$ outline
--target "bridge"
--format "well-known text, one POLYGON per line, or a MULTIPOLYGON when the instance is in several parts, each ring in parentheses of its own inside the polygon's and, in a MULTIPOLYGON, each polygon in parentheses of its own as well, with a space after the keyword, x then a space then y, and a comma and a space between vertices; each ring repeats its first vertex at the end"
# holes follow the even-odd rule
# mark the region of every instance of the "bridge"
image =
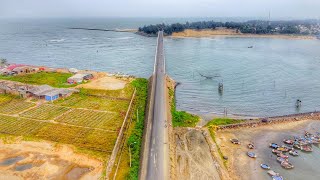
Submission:
POLYGON ((147 114, 148 116, 147 121, 147 125, 145 128, 145 134, 143 147, 142 158, 139 176, 139 179, 146 180, 164 180, 169 179, 169 148, 168 131, 166 102, 165 65, 164 51, 163 38, 163 31, 159 31, 158 35, 154 67, 153 76, 152 74, 151 79, 152 83, 149 95, 149 105, 147 114))

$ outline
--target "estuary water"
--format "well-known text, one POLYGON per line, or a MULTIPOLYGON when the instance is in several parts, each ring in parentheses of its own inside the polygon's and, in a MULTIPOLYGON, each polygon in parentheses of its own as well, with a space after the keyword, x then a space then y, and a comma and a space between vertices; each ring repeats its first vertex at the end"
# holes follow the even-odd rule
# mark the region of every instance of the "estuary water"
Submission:
MULTIPOLYGON (((297 40, 262 38, 165 38, 165 49, 167 73, 177 81, 181 83, 177 88, 177 108, 199 114, 223 114, 226 108, 228 114, 250 116, 272 116, 320 110, 320 40, 297 40), (302 106, 298 109, 294 106, 297 99, 302 100, 302 106), (219 93, 218 82, 223 82, 224 90, 219 93), (206 79, 199 75, 214 76, 214 79, 206 79)), ((0 57, 6 58, 10 62, 59 67, 72 67, 82 69, 88 69, 111 72, 121 72, 147 78, 152 74, 155 52, 156 38, 139 36, 133 33, 123 32, 109 32, 68 29, 72 27, 113 29, 118 28, 136 28, 144 25, 158 23, 183 22, 187 19, 175 19, 109 18, 106 19, 0 19, 0 57)))

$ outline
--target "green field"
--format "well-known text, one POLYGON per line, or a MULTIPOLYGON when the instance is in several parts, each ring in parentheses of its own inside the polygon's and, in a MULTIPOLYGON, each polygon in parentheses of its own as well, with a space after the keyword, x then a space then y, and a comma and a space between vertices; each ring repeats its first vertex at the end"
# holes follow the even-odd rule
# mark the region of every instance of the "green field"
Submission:
POLYGON ((70 124, 78 126, 83 126, 87 127, 104 129, 109 130, 116 130, 120 127, 123 120, 123 118, 121 118, 116 114, 118 113, 101 112, 93 111, 94 110, 73 109, 73 110, 55 120, 58 122, 70 124))
POLYGON ((91 96, 80 94, 73 94, 73 95, 64 99, 60 99, 54 102, 54 104, 62 106, 70 107, 75 108, 83 108, 97 110, 110 111, 114 111, 118 112, 121 111, 126 110, 129 104, 129 100, 116 100, 109 98, 95 96, 91 96))
POLYGON ((36 105, 35 104, 30 102, 26 102, 21 99, 13 99, 1 104, 0 109, 0 113, 5 114, 15 114, 32 107, 36 105))
POLYGON ((46 120, 50 120, 55 118, 56 117, 61 115, 69 110, 70 110, 70 108, 64 107, 54 106, 45 104, 41 105, 41 106, 34 109, 31 109, 25 112, 20 115, 21 116, 34 119, 46 120))
POLYGON ((59 88, 66 87, 72 87, 76 85, 73 85, 67 84, 67 79, 73 75, 70 73, 66 73, 48 72, 40 72, 36 73, 28 74, 24 75, 8 76, 0 75, 0 79, 14 81, 20 82, 28 84, 42 85, 45 84, 55 87, 61 87, 59 88))

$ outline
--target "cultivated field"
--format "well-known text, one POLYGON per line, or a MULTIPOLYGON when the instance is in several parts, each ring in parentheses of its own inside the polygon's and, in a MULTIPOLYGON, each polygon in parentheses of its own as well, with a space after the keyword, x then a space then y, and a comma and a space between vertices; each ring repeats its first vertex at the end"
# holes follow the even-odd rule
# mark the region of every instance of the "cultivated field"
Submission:
POLYGON ((113 92, 109 91, 101 91, 87 90, 96 93, 95 95, 83 94, 74 94, 67 98, 59 100, 53 103, 47 103, 27 102, 26 100, 7 95, 0 95, 0 134, 6 134, 18 136, 23 136, 31 138, 47 140, 60 143, 73 145, 78 149, 84 152, 94 155, 104 161, 111 154, 129 104, 133 88, 127 88, 113 92), (131 93, 125 96, 124 93, 131 93))

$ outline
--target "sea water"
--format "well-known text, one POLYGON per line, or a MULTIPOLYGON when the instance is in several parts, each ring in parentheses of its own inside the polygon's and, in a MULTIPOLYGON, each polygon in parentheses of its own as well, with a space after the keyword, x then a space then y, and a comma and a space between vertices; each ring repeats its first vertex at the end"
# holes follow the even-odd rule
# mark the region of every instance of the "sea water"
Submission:
MULTIPOLYGON (((299 40, 263 38, 165 38, 165 52, 167 73, 177 81, 181 83, 177 88, 177 108, 199 114, 223 114, 226 110, 230 114, 249 116, 272 116, 314 111, 320 110, 320 40, 299 40), (299 108, 294 107, 297 99, 301 100, 303 105, 299 108), (224 87, 222 92, 218 91, 218 83, 223 83, 224 87), (200 74, 214 77, 210 79, 203 78, 200 74)), ((72 27, 113 29, 118 28, 136 28, 143 25, 166 22, 185 21, 185 19, 177 19, 102 18, 98 19, 0 19, 0 57, 5 58, 10 62, 58 67, 63 67, 113 72, 121 72, 147 78, 152 74, 155 53, 156 37, 144 37, 133 33, 121 32, 92 31, 71 29, 72 27)))

